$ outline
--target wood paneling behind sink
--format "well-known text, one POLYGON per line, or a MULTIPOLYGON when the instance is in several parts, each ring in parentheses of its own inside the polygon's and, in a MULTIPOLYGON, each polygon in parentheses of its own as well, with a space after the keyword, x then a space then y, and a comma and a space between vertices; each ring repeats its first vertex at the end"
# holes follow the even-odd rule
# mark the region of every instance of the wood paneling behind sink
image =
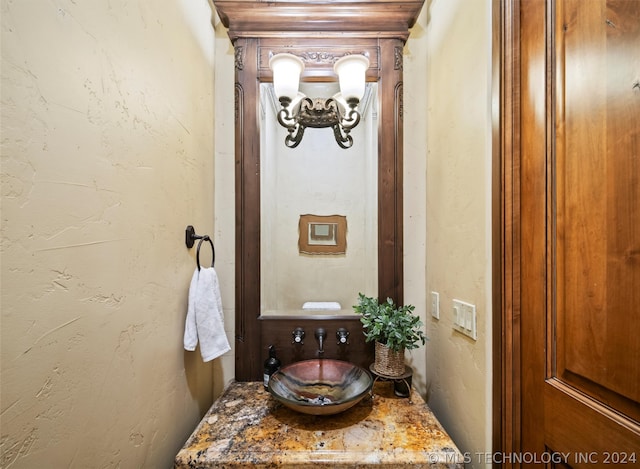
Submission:
POLYGON ((365 342, 360 316, 261 316, 261 357, 263 361, 268 357, 268 348, 270 344, 275 346, 278 358, 282 361, 283 366, 290 363, 307 359, 318 358, 318 342, 315 337, 315 330, 320 327, 324 328, 327 334, 324 344, 324 353, 323 358, 329 358, 347 361, 358 365, 368 370, 374 359, 374 344, 365 342), (337 345, 336 331, 342 326, 350 332, 348 344, 344 345, 337 345), (302 327, 305 332, 304 344, 294 344, 292 333, 297 327, 302 327))

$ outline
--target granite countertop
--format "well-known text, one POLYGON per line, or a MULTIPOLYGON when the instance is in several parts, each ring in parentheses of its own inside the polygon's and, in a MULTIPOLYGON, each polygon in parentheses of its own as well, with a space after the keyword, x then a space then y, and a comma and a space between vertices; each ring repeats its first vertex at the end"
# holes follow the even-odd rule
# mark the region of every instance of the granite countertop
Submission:
POLYGON ((405 466, 415 468, 463 468, 463 456, 417 392, 413 389, 411 399, 396 397, 393 392, 393 383, 377 381, 375 385, 373 398, 367 397, 355 406, 341 414, 326 416, 305 415, 289 409, 278 402, 265 390, 261 382, 232 382, 214 403, 175 458, 175 469, 195 468, 280 467, 297 469, 346 467, 369 468, 393 468, 405 466))

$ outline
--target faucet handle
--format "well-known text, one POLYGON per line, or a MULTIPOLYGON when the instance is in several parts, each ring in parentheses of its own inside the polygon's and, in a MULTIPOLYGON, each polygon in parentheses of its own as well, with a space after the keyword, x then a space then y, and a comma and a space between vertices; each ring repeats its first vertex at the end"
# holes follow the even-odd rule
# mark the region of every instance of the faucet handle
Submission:
POLYGON ((348 345, 349 332, 346 328, 337 328, 336 335, 337 341, 337 345, 348 345))
POLYGON ((299 327, 298 327, 292 331, 292 335, 293 339, 292 343, 294 344, 298 344, 303 345, 304 343, 305 332, 303 328, 299 327))

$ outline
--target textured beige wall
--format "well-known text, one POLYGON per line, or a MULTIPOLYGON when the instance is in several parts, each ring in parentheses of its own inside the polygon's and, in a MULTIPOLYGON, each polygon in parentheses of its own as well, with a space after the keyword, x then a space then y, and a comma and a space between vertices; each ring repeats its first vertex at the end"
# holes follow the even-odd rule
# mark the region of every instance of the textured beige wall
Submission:
POLYGON ((194 252, 184 246, 184 228, 191 223, 202 233, 213 233, 214 191, 213 131, 214 113, 213 79, 214 44, 210 7, 206 0, 112 0, 108 2, 2 0, 2 191, 1 466, 9 468, 62 467, 170 467, 174 456, 212 401, 214 387, 231 378, 233 355, 203 366, 199 355, 181 350, 187 291, 194 264, 194 252))
MULTIPOLYGON (((403 197, 404 211, 403 215, 404 283, 404 303, 416 305, 415 311, 427 327, 427 305, 425 289, 426 239, 426 164, 427 142, 426 135, 427 101, 425 80, 426 74, 426 46, 427 12, 425 6, 412 30, 404 48, 403 81, 404 168, 403 172, 404 192, 403 197)), ((414 369, 413 384, 424 397, 426 393, 426 364, 425 346, 417 349, 406 351, 407 361, 414 369)))
POLYGON ((235 136, 234 87, 234 52, 225 29, 215 13, 213 20, 215 38, 214 45, 214 76, 213 80, 214 106, 214 128, 213 157, 215 169, 214 176, 214 213, 216 256, 216 270, 221 281, 220 286, 225 318, 225 327, 232 351, 220 358, 220 368, 224 379, 214 379, 214 395, 218 396, 230 379, 235 377, 235 291, 235 136))
MULTIPOLYGON (((198 355, 181 351, 186 295, 194 260, 183 244, 183 229, 188 224, 215 236, 228 337, 233 344, 234 246, 233 137, 233 50, 219 22, 213 40, 207 1, 112 1, 107 4, 2 0, 2 467, 118 467, 165 467, 234 370, 232 352, 210 365, 202 365, 198 355)), ((405 302, 412 303, 428 325, 429 344, 410 353, 417 387, 428 394, 430 404, 463 451, 485 451, 490 440, 489 111, 489 2, 478 0, 434 0, 423 11, 405 48, 404 118, 405 122, 405 302), (450 302, 454 296, 478 305, 479 340, 475 343, 452 331, 450 302), (440 291, 442 316, 438 322, 427 317, 428 291, 440 291)))
POLYGON ((475 453, 489 451, 491 438, 491 211, 490 201, 491 155, 491 73, 491 5, 489 0, 432 0, 428 9, 426 82, 428 105, 427 128, 427 292, 436 291, 440 294, 440 320, 428 319, 427 373, 429 404, 462 451, 471 453, 471 467, 482 466, 475 453), (453 330, 452 302, 454 298, 476 304, 478 320, 478 341, 473 340, 453 330))

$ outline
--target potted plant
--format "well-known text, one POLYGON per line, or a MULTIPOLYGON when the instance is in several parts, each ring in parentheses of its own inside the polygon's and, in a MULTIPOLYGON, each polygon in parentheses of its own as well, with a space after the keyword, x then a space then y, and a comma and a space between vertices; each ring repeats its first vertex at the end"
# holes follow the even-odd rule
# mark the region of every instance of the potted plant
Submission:
POLYGON ((358 304, 353 306, 354 311, 361 315, 360 319, 364 329, 364 334, 367 342, 375 341, 375 357, 374 370, 381 375, 393 377, 402 375, 405 371, 404 349, 414 349, 425 344, 426 338, 422 330, 423 324, 419 317, 413 314, 415 306, 411 305, 397 306, 390 297, 384 302, 380 303, 377 298, 368 297, 359 292, 358 304))

